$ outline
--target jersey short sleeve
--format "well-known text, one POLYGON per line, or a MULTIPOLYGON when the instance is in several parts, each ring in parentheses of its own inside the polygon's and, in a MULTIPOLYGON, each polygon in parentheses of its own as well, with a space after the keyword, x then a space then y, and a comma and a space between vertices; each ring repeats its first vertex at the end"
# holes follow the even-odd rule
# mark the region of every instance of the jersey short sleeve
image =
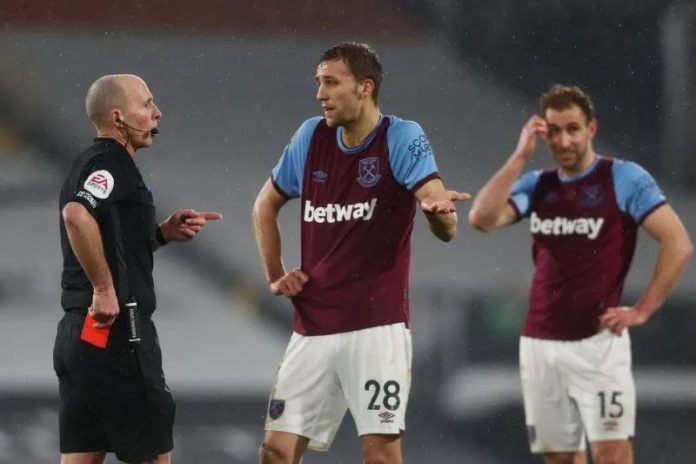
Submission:
POLYGON ((533 194, 539 180, 541 173, 540 169, 537 171, 531 171, 524 174, 513 184, 510 196, 510 201, 515 209, 516 209, 520 217, 525 217, 529 215, 531 208, 531 202, 533 194))
POLYGON ((122 198, 128 191, 132 183, 128 177, 124 167, 118 160, 110 157, 97 158, 86 164, 80 175, 80 179, 70 201, 81 203, 95 218, 112 204, 122 198))
POLYGON ((285 148, 279 161, 272 171, 272 180, 275 187, 282 195, 288 198, 296 198, 300 196, 302 188, 304 170, 307 157, 312 136, 316 127, 322 118, 320 117, 314 117, 305 121, 295 133, 288 144, 285 148))
POLYGON ((638 223, 642 222, 647 215, 666 202, 665 196, 658 186, 656 182, 648 172, 636 163, 628 161, 615 159, 612 166, 617 204, 622 212, 629 215, 638 223))
POLYGON ((410 190, 418 189, 423 181, 437 175, 437 168, 432 148, 421 126, 417 122, 403 120, 394 116, 390 116, 391 120, 387 135, 388 141, 389 159, 393 175, 398 182, 410 190))

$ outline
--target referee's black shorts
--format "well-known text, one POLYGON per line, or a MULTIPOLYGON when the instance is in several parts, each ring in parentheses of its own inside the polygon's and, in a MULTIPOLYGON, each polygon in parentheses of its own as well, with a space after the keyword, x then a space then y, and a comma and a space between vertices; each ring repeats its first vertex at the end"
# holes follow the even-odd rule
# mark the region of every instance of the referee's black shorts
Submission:
POLYGON ((163 374, 161 352, 156 331, 150 317, 140 316, 141 342, 135 350, 128 346, 125 324, 117 321, 112 328, 106 350, 81 341, 80 337, 85 316, 77 312, 67 312, 58 324, 54 350, 54 366, 59 382, 60 410, 59 415, 60 453, 92 452, 97 451, 114 452, 120 461, 140 464, 172 450, 175 405, 163 374))

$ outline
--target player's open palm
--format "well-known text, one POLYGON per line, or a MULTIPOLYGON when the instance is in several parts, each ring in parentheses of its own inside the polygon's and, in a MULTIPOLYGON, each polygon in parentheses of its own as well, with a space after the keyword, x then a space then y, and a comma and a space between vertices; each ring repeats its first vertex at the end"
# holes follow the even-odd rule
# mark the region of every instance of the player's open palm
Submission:
POLYGON ((285 274, 280 278, 270 284, 270 290, 275 295, 282 295, 287 297, 291 297, 295 296, 301 292, 304 286, 309 280, 309 276, 299 268, 297 268, 285 274))
POLYGON ((460 201, 465 201, 471 198, 470 194, 463 192, 459 192, 452 190, 443 190, 438 192, 433 192, 429 195, 423 198, 420 203, 421 208, 424 212, 432 214, 446 214, 456 212, 456 207, 455 202, 460 201))

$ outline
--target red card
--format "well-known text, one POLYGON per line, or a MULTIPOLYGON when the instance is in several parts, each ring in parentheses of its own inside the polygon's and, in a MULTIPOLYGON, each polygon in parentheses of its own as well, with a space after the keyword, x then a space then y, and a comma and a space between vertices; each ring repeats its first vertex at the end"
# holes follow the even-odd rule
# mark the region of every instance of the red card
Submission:
POLYGON ((111 326, 108 326, 100 328, 95 328, 94 325, 96 322, 88 312, 87 314, 83 326, 81 334, 81 339, 86 342, 103 349, 106 347, 111 326))

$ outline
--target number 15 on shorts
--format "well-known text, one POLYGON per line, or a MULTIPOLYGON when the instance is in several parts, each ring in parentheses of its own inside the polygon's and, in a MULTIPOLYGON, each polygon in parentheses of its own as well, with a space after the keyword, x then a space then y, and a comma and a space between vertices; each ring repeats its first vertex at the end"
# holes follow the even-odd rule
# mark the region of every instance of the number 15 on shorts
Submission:
POLYGON ((622 391, 601 391, 597 393, 599 402, 599 414, 601 419, 608 418, 616 419, 623 416, 624 412, 624 407, 621 400, 622 391))

